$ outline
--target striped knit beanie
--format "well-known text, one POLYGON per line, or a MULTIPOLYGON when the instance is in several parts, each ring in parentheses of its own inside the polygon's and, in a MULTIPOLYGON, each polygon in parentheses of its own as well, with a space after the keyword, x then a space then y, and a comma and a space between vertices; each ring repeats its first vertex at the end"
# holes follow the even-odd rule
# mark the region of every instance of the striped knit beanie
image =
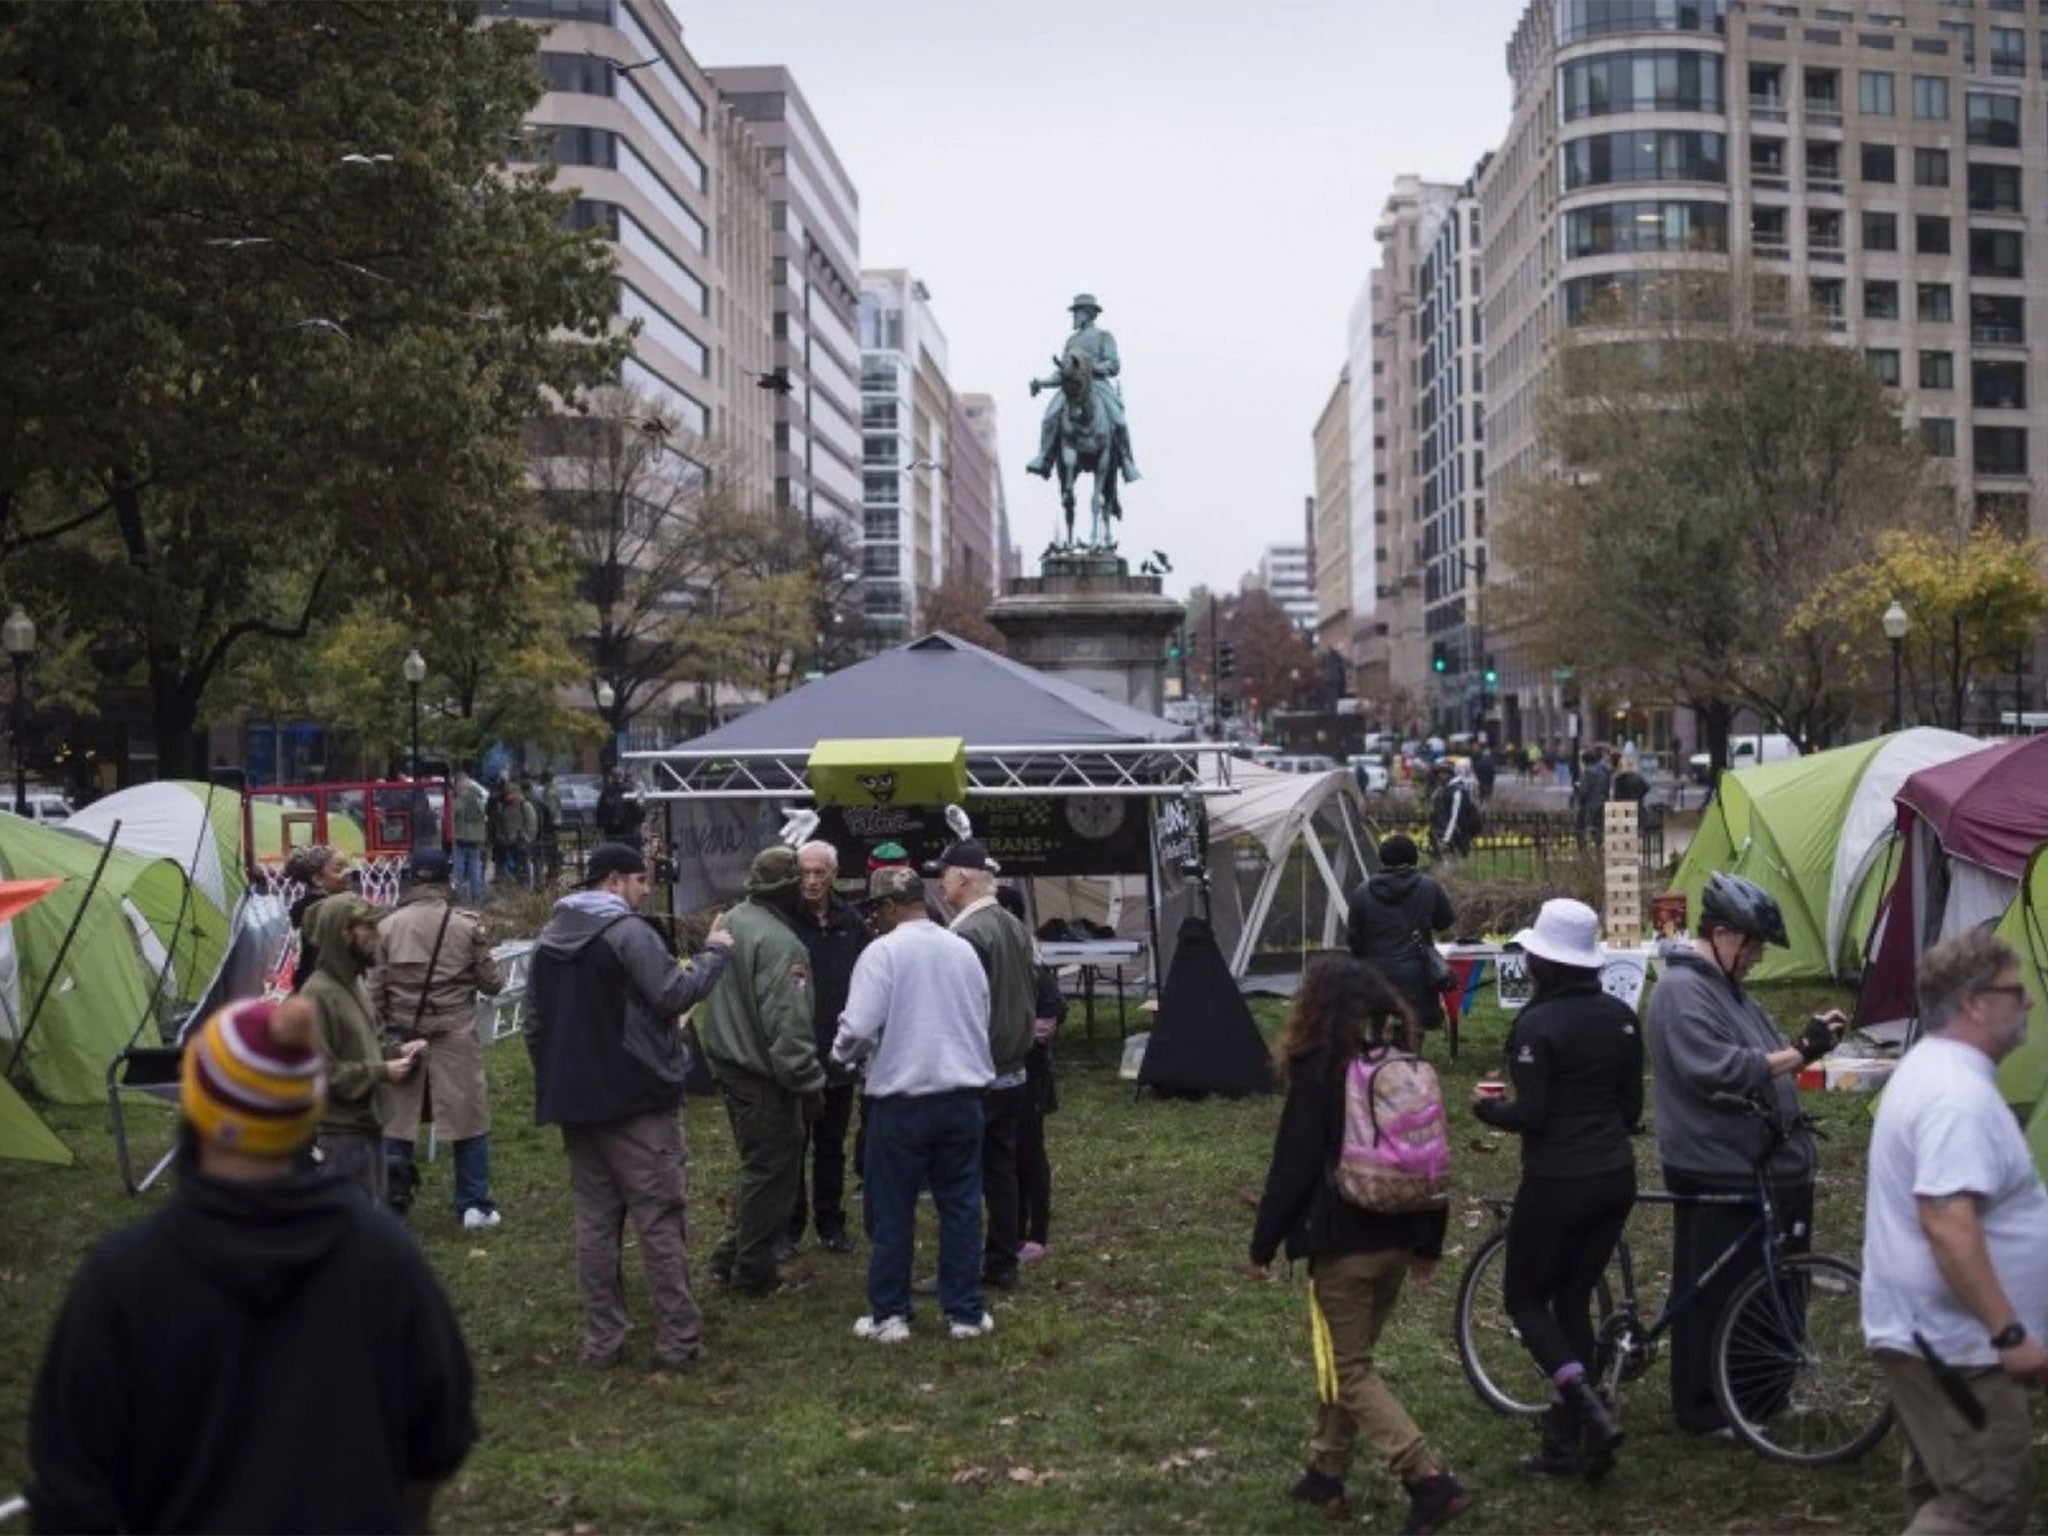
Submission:
POLYGON ((264 1157, 288 1157, 313 1137, 327 1096, 323 1058, 312 1039, 308 1006, 302 1003, 249 999, 216 1010, 189 1038, 181 1065, 181 1108, 201 1139, 223 1149, 264 1157))

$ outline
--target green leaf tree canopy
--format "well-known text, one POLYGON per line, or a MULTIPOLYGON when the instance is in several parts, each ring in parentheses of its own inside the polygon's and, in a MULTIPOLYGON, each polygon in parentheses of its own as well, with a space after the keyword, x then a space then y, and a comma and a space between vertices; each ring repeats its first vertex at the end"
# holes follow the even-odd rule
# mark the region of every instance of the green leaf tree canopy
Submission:
POLYGON ((1791 627, 1807 597, 1827 576, 1866 558, 1880 529, 1922 525, 1933 502, 1919 445, 1902 432, 1891 402, 1859 356, 1816 331, 1733 319, 1726 285, 1676 274, 1598 309, 1567 334, 1540 427, 1541 456, 1558 472, 1518 483, 1498 523, 1495 544, 1514 577, 1490 591, 1541 663, 1575 667, 1613 689, 1690 706, 1700 714, 1713 762, 1725 766, 1730 718, 1744 704, 1777 727, 1817 743, 1833 739, 1846 724, 1854 697, 1834 663, 1832 635, 1791 627))
POLYGON ((619 357, 608 249, 559 223, 566 202, 541 173, 508 173, 502 163, 540 89, 530 28, 477 25, 474 5, 112 1, 87 5, 19 5, 0 12, 0 335, 10 366, 0 372, 0 544, 8 586, 90 628, 104 669, 147 686, 165 772, 187 771, 210 689, 252 640, 302 638, 325 614, 338 578, 421 596, 461 594, 485 566, 489 534, 528 505, 520 427, 528 416, 608 375, 619 357))

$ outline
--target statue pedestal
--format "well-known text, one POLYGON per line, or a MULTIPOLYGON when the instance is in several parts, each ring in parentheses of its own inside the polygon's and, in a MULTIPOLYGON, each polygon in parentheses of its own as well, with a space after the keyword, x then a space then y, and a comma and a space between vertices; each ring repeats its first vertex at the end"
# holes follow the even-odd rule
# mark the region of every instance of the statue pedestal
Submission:
POLYGON ((989 622, 1004 635, 1011 658, 1078 684, 1116 702, 1159 716, 1164 708, 1167 642, 1185 619, 1184 605, 1163 593, 1161 577, 1130 574, 1126 562, 1113 552, 1079 550, 1047 554, 1038 576, 1013 579, 986 612, 989 622))

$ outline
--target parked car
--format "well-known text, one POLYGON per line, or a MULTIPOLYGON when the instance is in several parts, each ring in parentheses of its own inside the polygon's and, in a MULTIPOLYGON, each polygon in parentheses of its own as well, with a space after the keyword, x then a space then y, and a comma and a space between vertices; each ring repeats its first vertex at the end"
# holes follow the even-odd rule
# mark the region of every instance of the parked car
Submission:
POLYGON ((560 824, 563 829, 590 828, 595 825, 595 813, 602 786, 602 776, 593 774, 558 774, 554 782, 561 808, 560 824))
MULTIPOLYGON (((26 794, 24 809, 27 819, 44 824, 59 824, 74 814, 74 806, 62 795, 54 791, 31 789, 26 794)), ((0 810, 11 815, 16 813, 16 803, 11 789, 0 785, 0 810)))
MULTIPOLYGON (((1799 748, 1789 736, 1777 732, 1730 737, 1728 769, 1735 770, 1800 756, 1799 748)), ((1705 786, 1711 783, 1710 755, 1702 751, 1692 755, 1688 761, 1693 782, 1705 786)))
POLYGON ((1368 794, 1383 794, 1390 788, 1390 771, 1385 757, 1377 751, 1351 755, 1347 761, 1358 781, 1361 789, 1368 794))

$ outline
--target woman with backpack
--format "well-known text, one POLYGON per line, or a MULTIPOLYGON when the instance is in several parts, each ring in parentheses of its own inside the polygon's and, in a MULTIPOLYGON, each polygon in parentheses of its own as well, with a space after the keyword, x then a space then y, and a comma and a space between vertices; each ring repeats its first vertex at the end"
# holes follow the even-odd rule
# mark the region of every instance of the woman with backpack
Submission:
POLYGON ((1434 1030, 1444 1023, 1442 998, 1431 982, 1430 964, 1420 946, 1434 943, 1434 935, 1451 928, 1456 919, 1451 901, 1436 878, 1418 871, 1419 851, 1412 837, 1396 833, 1381 841, 1378 851, 1382 870, 1358 886, 1349 897, 1347 916, 1347 950, 1376 969, 1404 998, 1419 1029, 1434 1030))
MULTIPOLYGON (((1340 1191, 1339 1176, 1356 1064, 1364 1074, 1411 1044, 1412 1022, 1404 1000, 1375 969, 1347 955, 1322 955, 1310 959, 1277 1048, 1286 1097, 1250 1247, 1251 1272, 1262 1279, 1284 1241, 1288 1257, 1309 1260, 1310 1314, 1320 1407, 1305 1469, 1290 1494, 1339 1518, 1349 1510, 1343 1481, 1360 1434, 1410 1495, 1405 1533, 1436 1532, 1468 1506, 1469 1497, 1374 1368, 1373 1350, 1409 1276, 1426 1285, 1438 1267, 1447 1222, 1444 1207, 1389 1215, 1355 1204, 1340 1191)), ((1429 1075, 1428 1067, 1401 1053, 1390 1058, 1429 1075)), ((1437 1150, 1443 1156, 1440 1098, 1435 1102, 1437 1150)))
POLYGON ((1585 1374, 1596 1350, 1590 1307, 1598 1279, 1607 1267, 1636 1195, 1632 1136, 1641 1132, 1644 1055, 1636 1012, 1600 987, 1599 916, 1582 902, 1560 897, 1544 903, 1534 926, 1517 935, 1534 988, 1531 1000, 1515 1018, 1505 1050, 1513 1098, 1487 1097, 1484 1085, 1475 1087, 1472 1110, 1482 1122, 1521 1136, 1522 1176, 1509 1221, 1503 1285, 1505 1303, 1517 1332, 1554 1388, 1554 1402, 1541 1418, 1541 1447, 1521 1462, 1524 1471, 1598 1479, 1610 1469, 1623 1438, 1620 1426, 1585 1374))

